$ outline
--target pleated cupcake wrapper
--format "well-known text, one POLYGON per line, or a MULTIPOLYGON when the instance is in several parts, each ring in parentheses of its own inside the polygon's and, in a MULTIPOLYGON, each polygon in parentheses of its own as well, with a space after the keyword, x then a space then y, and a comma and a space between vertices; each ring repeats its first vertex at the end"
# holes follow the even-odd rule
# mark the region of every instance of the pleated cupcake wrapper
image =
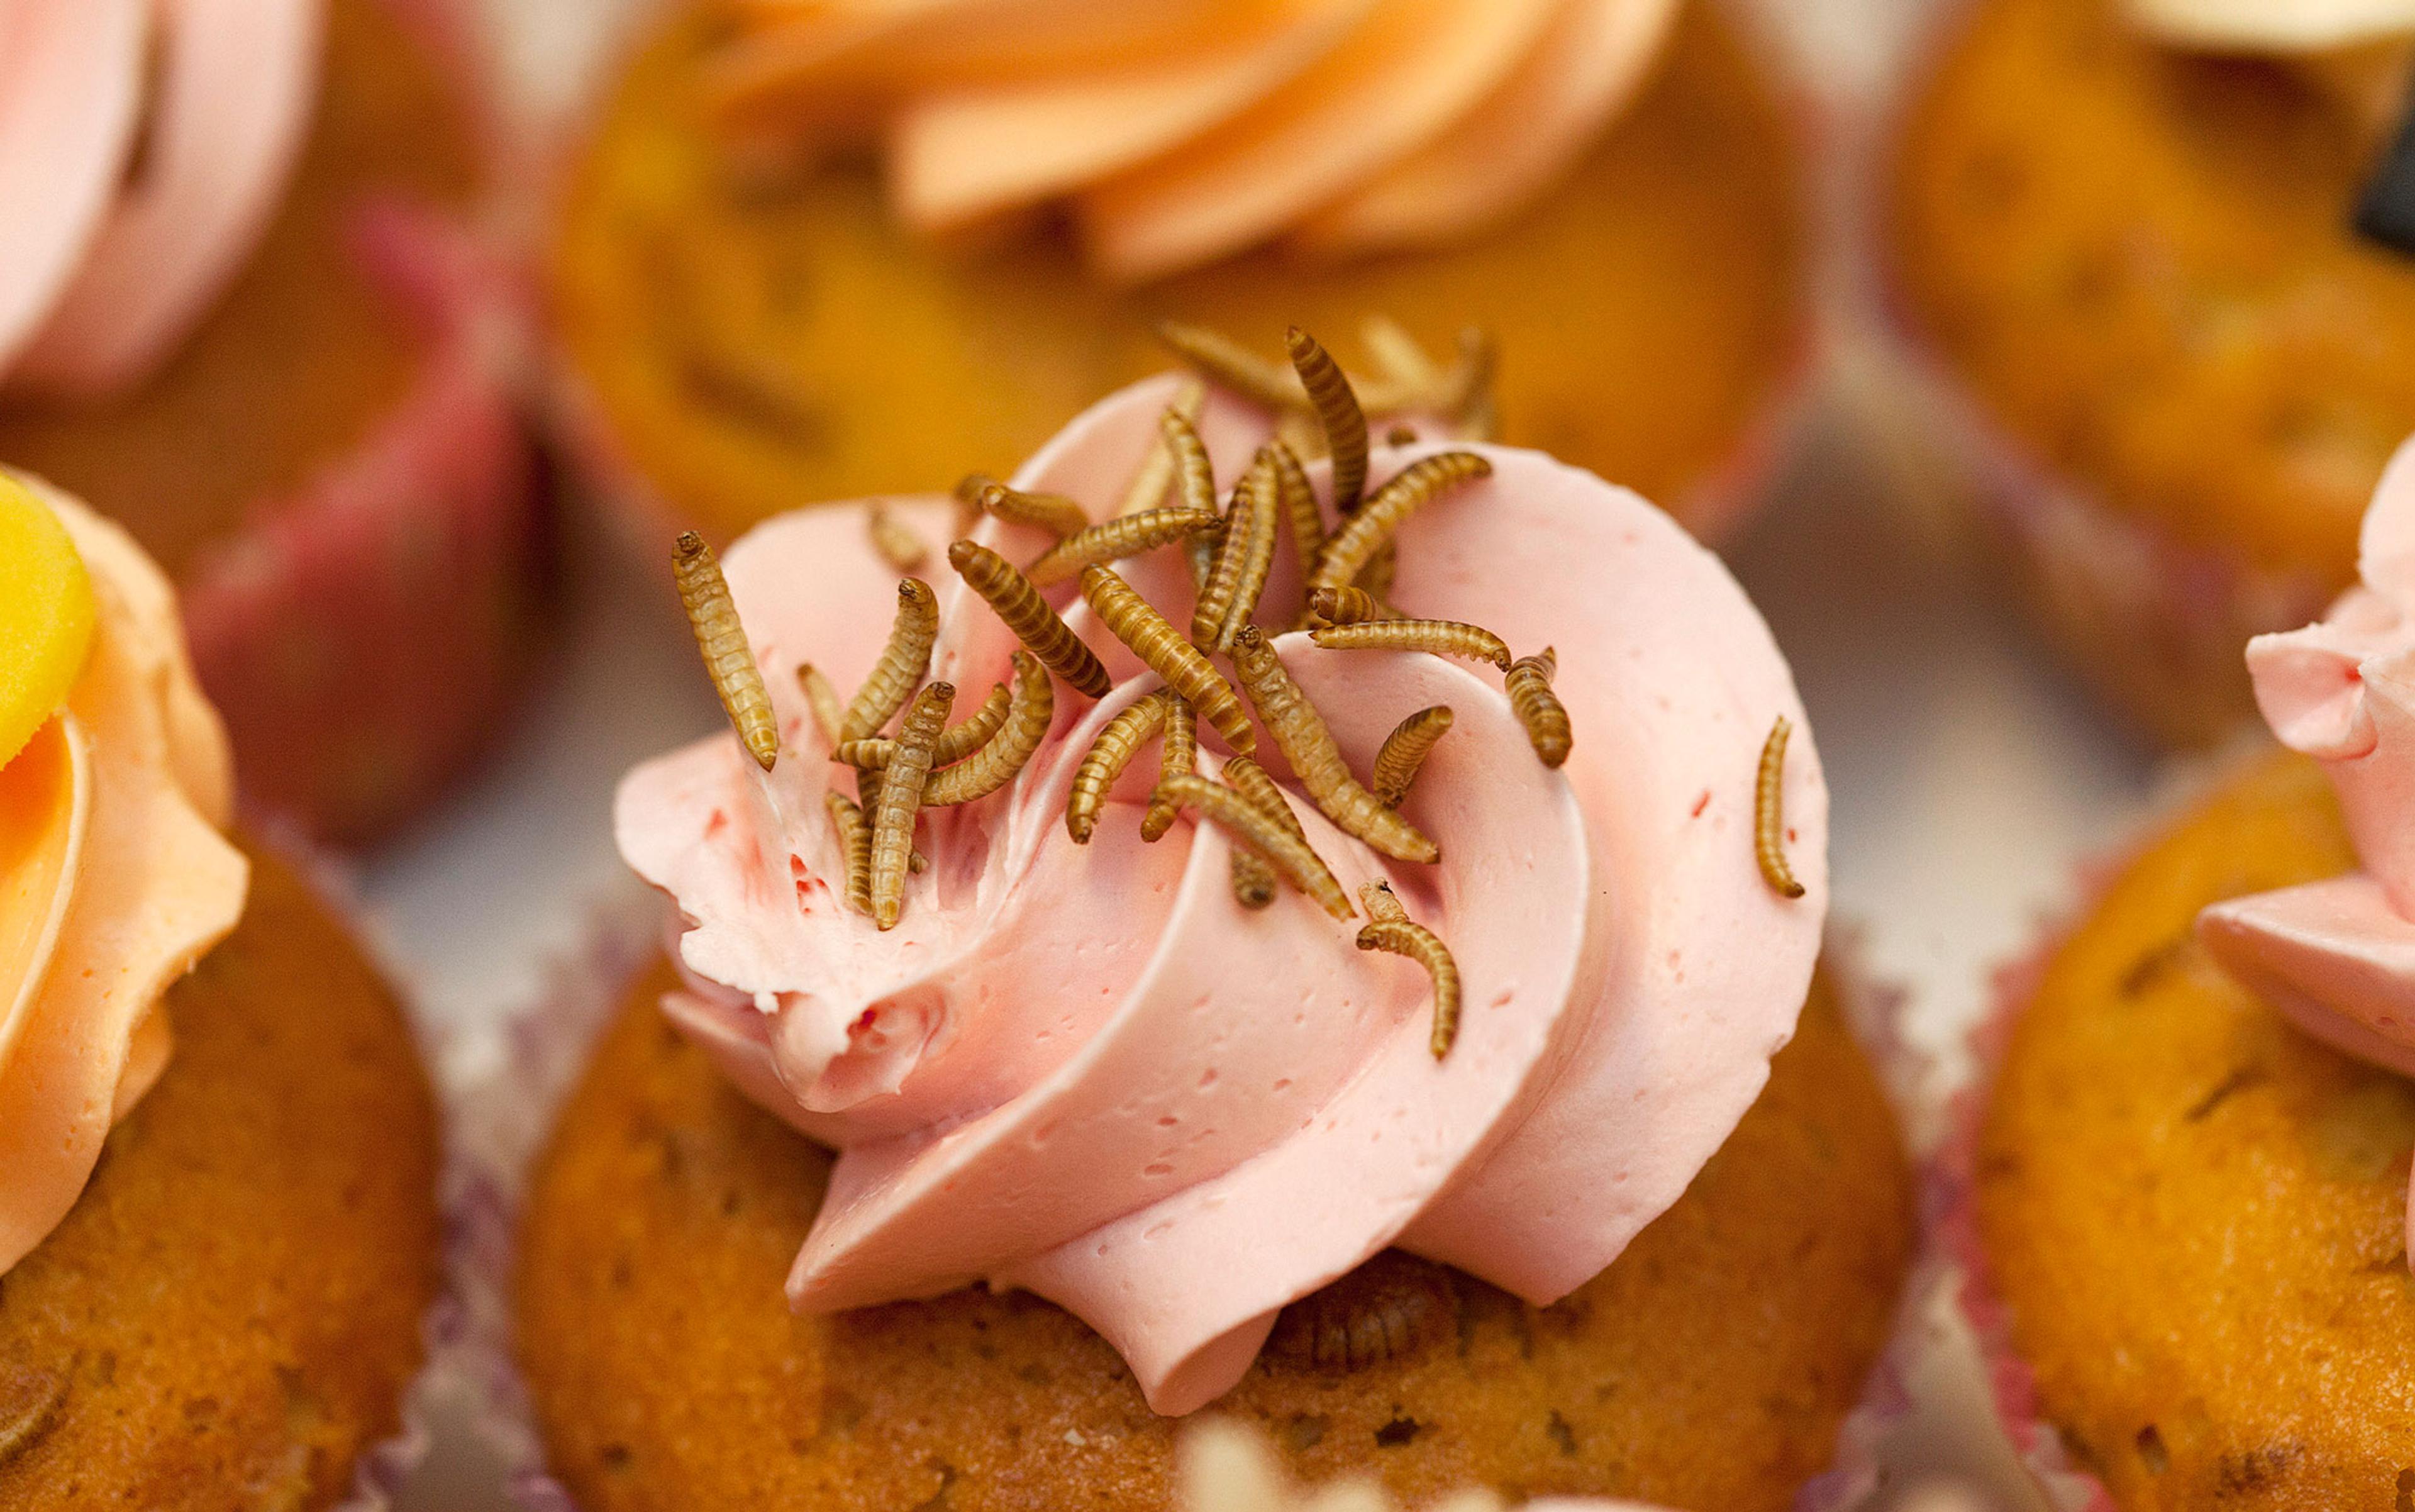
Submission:
MULTIPOLYGON (((485 232, 395 199, 373 199, 358 208, 352 239, 367 271, 425 335, 427 352, 408 393, 356 445, 284 497, 254 502, 246 525, 204 548, 180 582, 195 663, 234 736, 248 801, 330 839, 363 839, 434 792, 472 753, 523 672, 537 636, 536 603, 549 569, 539 471, 522 413, 532 369, 526 282, 485 232)), ((477 34, 459 0, 388 0, 467 82, 486 71, 471 42, 477 34)), ((476 111, 485 92, 465 86, 460 95, 476 111)), ((499 116, 488 114, 489 139, 504 141, 499 116)))

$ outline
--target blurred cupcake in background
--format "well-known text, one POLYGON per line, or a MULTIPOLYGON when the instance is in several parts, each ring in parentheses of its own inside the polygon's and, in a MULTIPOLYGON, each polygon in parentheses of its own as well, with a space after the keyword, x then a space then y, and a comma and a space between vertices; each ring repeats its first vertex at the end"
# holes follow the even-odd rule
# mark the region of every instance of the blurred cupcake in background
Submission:
POLYGON ((1298 403, 1282 340, 1294 322, 1318 334, 1358 375, 1372 405, 1473 435, 1497 431, 1630 484, 1714 533, 1740 503, 1807 362, 1803 230, 1791 112, 1750 44, 1710 0, 1290 0, 1135 7, 1055 0, 830 7, 769 0, 692 0, 635 52, 604 101, 568 185, 552 259, 553 299, 592 451, 638 494, 723 538, 802 501, 948 487, 951 466, 1011 467, 1097 394, 1163 365, 1159 331, 1259 397, 1298 403))
POLYGON ((2236 650, 2249 635, 2302 622, 2353 578, 2357 519, 2384 463, 2415 419, 2415 168, 2397 139, 2415 38, 2415 5, 2323 0, 1971 0, 1954 4, 1897 123, 1882 217, 1884 294, 1945 409, 1948 431, 1970 444, 1986 475, 1990 524, 2039 620, 2085 680, 2160 741, 2203 744, 2248 714, 2252 706, 2236 650))
POLYGON ((523 359, 520 304, 471 228, 495 133, 471 91, 467 32, 445 0, 0 0, 0 460, 50 476, 126 524, 180 583, 202 677, 233 729, 248 800, 332 837, 362 839, 410 813, 472 754, 526 660, 543 571, 534 471, 514 395, 523 359))

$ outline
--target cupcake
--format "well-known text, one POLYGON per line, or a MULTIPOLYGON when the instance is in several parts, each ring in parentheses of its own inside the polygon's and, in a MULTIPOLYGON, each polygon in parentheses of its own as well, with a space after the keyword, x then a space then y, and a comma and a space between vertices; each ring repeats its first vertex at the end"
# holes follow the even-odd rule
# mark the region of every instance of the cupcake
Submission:
POLYGON ((2147 732, 2172 744, 2208 743, 2252 711, 2236 648, 2250 635, 2302 623, 2354 579, 2356 520, 2397 440, 2415 425, 2415 246, 2402 226, 2415 184, 2392 150, 2415 11, 2397 5, 2240 4, 2233 0, 1970 0, 1939 43, 1898 123, 1882 229, 1888 299, 1989 477, 1990 524, 2039 620, 2082 677, 2147 732))
POLYGON ((1373 448, 1368 496, 1271 439, 1265 412, 1220 392, 1192 428, 1165 376, 1111 397, 1042 448, 965 538, 944 502, 799 510, 758 526, 719 561, 692 534, 679 549, 681 585, 736 727, 633 771, 615 805, 622 856, 668 899, 669 957, 633 981, 530 1177, 518 1262, 518 1350, 554 1474, 587 1508, 698 1506, 734 1497, 840 1505, 1165 1505, 1180 1421, 1208 1411, 1267 1434, 1298 1478, 1370 1477, 1413 1504, 1467 1487, 1779 1509, 1825 1464, 1888 1329, 1909 1248, 1908 1176, 1894 1121, 1819 960, 1825 900, 1825 786, 1789 673, 1757 614, 1718 561, 1642 498, 1533 450, 1430 442, 1373 448))
POLYGON ((0 251, 0 458, 53 478, 125 525, 180 585, 202 682, 232 727, 248 799, 326 836, 363 839, 408 814, 458 769, 488 731, 531 646, 542 563, 532 460, 512 392, 518 299, 470 230, 489 130, 465 96, 445 6, 399 0, 267 0, 197 12, 146 0, 35 4, 11 7, 0 75, 0 214, 13 229, 0 251))
POLYGON ((1498 5, 1126 7, 956 4, 866 12, 722 0, 693 0, 631 53, 569 173, 552 260, 553 304, 591 452, 633 491, 722 540, 805 501, 948 487, 948 466, 1005 470, 1098 394, 1162 367, 1162 340, 1282 410, 1304 403, 1279 343, 1295 320, 1353 363, 1371 405, 1472 434, 1501 433, 1633 483, 1700 530, 1726 523, 1804 367, 1806 260, 1790 114, 1751 47, 1709 0, 1524 0, 1498 5))
POLYGON ((0 599, 0 1506, 329 1507, 352 1486, 356 1461, 395 1433, 436 1276, 431 1100, 397 1002, 349 933, 288 863, 224 832, 232 798, 228 742, 193 680, 169 581, 124 531, 44 485, 0 473, 0 553, 12 566, 0 599))

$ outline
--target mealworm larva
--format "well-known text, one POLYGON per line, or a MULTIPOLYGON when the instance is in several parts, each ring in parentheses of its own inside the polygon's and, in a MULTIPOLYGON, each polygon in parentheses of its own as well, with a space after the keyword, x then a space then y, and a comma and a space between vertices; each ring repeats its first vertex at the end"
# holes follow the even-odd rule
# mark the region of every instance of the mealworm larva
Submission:
POLYGON ((982 511, 1001 519, 1042 530, 1061 539, 1081 532, 1091 524, 1088 514, 1079 502, 1061 495, 1022 491, 1005 484, 991 483, 982 489, 978 499, 982 511))
POLYGON ((1458 354, 1436 408, 1459 422, 1462 430, 1475 440, 1491 440, 1497 431, 1497 400, 1493 387, 1499 349, 1491 333, 1479 327, 1463 328, 1457 338, 1458 354))
POLYGON ((1365 567, 1358 574, 1355 584, 1381 602, 1388 600, 1393 589, 1398 567, 1398 544, 1396 540, 1388 540, 1378 547, 1365 567))
POLYGON ((1350 584, 1407 518, 1444 491, 1464 482, 1488 476, 1492 470, 1489 461, 1478 454, 1463 451, 1437 453, 1414 462, 1385 484, 1343 526, 1330 541, 1312 580, 1311 587, 1336 587, 1350 584))
POLYGON ((1326 537, 1320 506, 1297 453, 1279 439, 1268 445, 1272 457, 1280 512, 1291 535, 1294 552, 1305 578, 1324 554, 1326 537))
POLYGON ((1076 844, 1087 845, 1091 838, 1109 789, 1128 766, 1141 745, 1164 726, 1167 714, 1167 696, 1155 692, 1136 701, 1115 717, 1101 733, 1080 763, 1072 780, 1066 814, 1069 833, 1076 844))
POLYGON ((848 907, 868 915, 871 911, 870 884, 870 836, 860 806, 833 788, 824 792, 825 807, 838 834, 845 869, 844 894, 848 907))
POLYGON ((1782 714, 1777 718, 1763 745, 1756 786, 1755 824, 1756 857, 1762 875, 1773 891, 1785 899, 1804 897, 1806 887, 1793 876, 1785 853, 1782 808, 1784 766, 1792 724, 1782 714))
POLYGON ((1540 654, 1518 659, 1508 669, 1505 684, 1510 702, 1536 753, 1547 767, 1557 768, 1565 762, 1573 743, 1568 713, 1550 686, 1556 670, 1556 651, 1548 646, 1540 654))
POLYGON ((1219 514, 1212 462, 1191 419, 1169 408, 1161 418, 1161 433, 1173 458, 1180 507, 1194 513, 1219 514))
POLYGON ((928 548, 921 537, 892 516, 885 503, 876 502, 868 508, 866 517, 867 533, 876 551, 891 567, 902 572, 913 572, 923 566, 928 558, 928 548))
POLYGON ((895 615, 891 636, 879 658, 847 707, 840 729, 842 741, 858 740, 877 733, 901 710, 928 668, 930 654, 939 628, 937 594, 921 579, 908 577, 899 582, 895 615))
POLYGON ((1414 427, 1402 423, 1391 426, 1386 433, 1386 445, 1396 448, 1415 444, 1419 438, 1414 427))
POLYGON ((1309 606, 1312 617, 1330 626, 1347 626, 1399 618, 1398 614, 1372 594, 1355 585, 1311 589, 1309 595, 1309 606))
MULTIPOLYGON (((1153 441, 1131 482, 1117 515, 1131 515, 1163 506, 1169 486, 1175 481, 1176 458, 1162 432, 1153 441)), ((1178 415, 1194 427, 1204 409, 1206 386, 1195 378, 1185 378, 1167 412, 1178 415)))
POLYGON ((1196 648, 1190 644, 1136 591, 1111 569, 1095 565, 1084 569, 1081 578, 1082 592, 1107 629, 1212 726, 1235 752, 1248 756, 1255 750, 1256 733, 1238 696, 1196 648))
POLYGON ((972 472, 963 476, 953 487, 952 496, 958 503, 968 509, 979 510, 982 494, 989 487, 995 486, 998 480, 985 473, 972 472))
MULTIPOLYGON (((1194 774, 1196 768, 1196 711, 1188 700, 1169 690, 1162 694, 1167 706, 1161 756, 1160 778, 1174 773, 1194 774)), ((1157 791, 1153 791, 1139 831, 1145 843, 1155 843, 1169 831, 1179 812, 1157 791)))
POLYGON ((1194 774, 1172 773, 1161 780, 1160 791, 1176 805, 1195 809, 1274 866, 1286 880, 1318 903, 1337 920, 1355 920, 1356 912, 1335 876, 1306 842, 1294 836, 1275 818, 1237 791, 1194 774))
POLYGON ((1214 330, 1168 321, 1158 325, 1157 333, 1162 343, 1208 380, 1219 382, 1268 408, 1298 408, 1307 403, 1307 396, 1294 373, 1251 351, 1214 330))
POLYGON ((675 579, 694 634, 717 695, 743 745, 763 771, 774 768, 779 745, 778 728, 765 684, 716 557, 698 533, 691 531, 678 536, 674 556, 675 579))
POLYGON ((1236 846, 1228 851, 1229 885, 1236 902, 1245 908, 1254 911, 1270 906, 1276 897, 1280 879, 1270 863, 1261 857, 1242 846, 1236 846))
POLYGON ((1444 381, 1443 371, 1406 330, 1390 317, 1378 313, 1363 318, 1360 329, 1361 342, 1387 381, 1405 392, 1432 394, 1439 390, 1444 381))
POLYGON ((1256 626, 1249 626, 1236 639, 1232 660, 1257 715, 1321 810, 1340 828, 1395 859, 1426 864, 1439 860, 1438 846, 1405 818, 1387 807, 1355 779, 1322 717, 1289 676, 1270 644, 1256 626))
POLYGON ((1253 617, 1271 563, 1278 523, 1272 460, 1269 451, 1262 447, 1237 488, 1208 578, 1197 596, 1191 630, 1192 645, 1214 654, 1228 651, 1232 636, 1253 617))
POLYGON ((1104 667, 1092 651, 1061 620, 1017 568, 995 552, 969 540, 962 538, 950 546, 949 561, 965 581, 985 599, 1040 663, 1084 695, 1094 698, 1103 696, 1112 685, 1104 667))
POLYGON ((931 771, 933 751, 952 705, 955 689, 942 680, 929 683, 914 696, 901 728, 894 757, 882 774, 871 831, 869 892, 872 915, 878 928, 886 932, 899 921, 913 844, 913 832, 931 771))
POLYGON ((1388 881, 1377 879, 1362 884, 1359 896, 1371 921, 1377 922, 1408 921, 1409 915, 1388 881))
POLYGON ((1278 784, 1252 757, 1236 756, 1224 764, 1222 774, 1223 782, 1272 816, 1288 831, 1304 842, 1307 834, 1278 784))
POLYGON ((1400 619, 1379 619, 1374 621, 1326 626, 1312 632, 1316 644, 1327 649, 1414 651, 1488 663, 1506 672, 1513 660, 1507 645, 1498 636, 1478 626, 1455 621, 1400 619))
POLYGON ((1346 516, 1358 508, 1366 480, 1369 448, 1368 426, 1358 398, 1340 367, 1313 337, 1296 326, 1287 331, 1286 343, 1290 358, 1323 430, 1332 468, 1332 498, 1337 512, 1346 516))
POLYGON ((1455 961, 1442 940, 1428 929, 1406 919, 1404 910, 1399 919, 1380 919, 1362 927, 1355 941, 1360 951, 1381 951, 1412 958, 1426 969, 1432 981, 1433 998, 1430 1047, 1434 1059, 1446 1057, 1457 1038, 1461 1007, 1461 983, 1455 961))
POLYGON ((1019 652, 1013 657, 1014 678, 1013 701, 1011 713, 997 734, 962 762, 933 773, 923 801, 934 807, 975 801, 1003 787, 1021 771, 1044 739, 1054 715, 1054 692, 1046 670, 1033 655, 1019 652))
POLYGON ((1407 715, 1387 738, 1374 759, 1371 775, 1371 791, 1388 808, 1398 809, 1429 755, 1455 722, 1452 709, 1439 704, 1407 715))
POLYGON ((806 697, 813 718, 826 740, 834 745, 839 742, 844 718, 843 707, 827 677, 812 663, 799 665, 797 676, 801 689, 806 697))
MULTIPOLYGON (((1004 723, 1011 707, 1012 693, 1006 684, 998 683, 975 713, 943 730, 934 749, 934 768, 953 764, 985 743, 1004 723)), ((884 738, 871 737, 837 743, 832 750, 833 762, 876 771, 885 770, 892 757, 896 742, 884 738)))
POLYGON ((1024 572, 1034 586, 1043 588, 1076 576, 1083 566, 1118 561, 1218 527, 1222 520, 1212 512, 1197 512, 1182 507, 1166 507, 1122 515, 1068 536, 1030 563, 1024 572))

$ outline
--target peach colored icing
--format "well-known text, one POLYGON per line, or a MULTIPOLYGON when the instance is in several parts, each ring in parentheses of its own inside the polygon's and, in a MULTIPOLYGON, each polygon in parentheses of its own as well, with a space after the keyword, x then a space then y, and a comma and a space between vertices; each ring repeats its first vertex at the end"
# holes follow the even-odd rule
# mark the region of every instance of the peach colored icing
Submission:
MULTIPOLYGON (((979 1280, 1038 1291, 1085 1318, 1120 1351, 1158 1412, 1189 1412, 1238 1381, 1282 1308, 1396 1244, 1546 1304, 1593 1277, 1682 1191, 1757 1094, 1803 1003, 1824 919, 1826 794, 1815 746, 1799 735, 1783 801, 1805 900, 1780 901, 1758 875, 1750 845, 1757 756, 1774 717, 1804 718, 1789 672, 1758 615, 1718 561, 1641 498, 1531 451, 1485 445, 1494 475, 1422 510, 1404 528, 1394 599, 1404 611, 1474 619, 1524 648, 1556 643, 1576 751, 1559 772, 1537 762, 1497 681, 1426 654, 1326 651, 1296 634, 1275 644, 1359 771, 1404 711, 1448 702, 1458 716, 1405 805, 1444 853, 1434 868, 1391 864, 1295 804, 1347 889, 1381 876, 1455 951, 1467 1007, 1458 1043, 1440 1063, 1429 1053, 1426 978, 1407 961, 1353 951, 1350 933, 1297 894, 1252 916, 1231 901, 1225 839, 1212 826, 1142 845, 1134 816, 1154 778, 1153 748, 1127 772, 1089 846, 1073 846, 1062 818, 1074 766, 1104 723, 1156 683, 1064 588, 1052 592, 1118 681, 1098 704, 1061 691, 1049 740, 1013 785, 986 801, 926 815, 919 844, 932 858, 895 930, 881 934, 838 897, 839 851, 820 800, 834 772, 794 677, 808 659, 844 688, 864 676, 886 636, 897 574, 874 554, 857 510, 806 510, 765 523, 724 558, 728 579, 770 686, 787 753, 764 778, 726 732, 634 770, 619 791, 615 831, 624 860, 674 902, 684 986, 664 1007, 753 1098, 841 1152, 828 1198, 789 1278, 792 1301, 816 1311, 932 1295, 979 1280)), ((1122 391, 1076 420, 1018 473, 1017 484, 1112 508, 1177 385, 1162 378, 1122 391)), ((1012 640, 984 606, 944 574, 938 675, 962 689, 960 713, 1005 675, 1012 640)), ((1270 429, 1265 413, 1216 394, 1201 423, 1221 477, 1232 478, 1270 429)), ((1127 562, 1134 586, 1185 624, 1190 578, 1170 550, 1127 562)), ((950 530, 948 504, 899 501, 892 512, 938 548, 950 530)), ((1046 544, 1028 529, 984 519, 975 536, 1020 559, 1046 544)), ((1436 448, 1378 450, 1378 477, 1436 448)), ((1299 591, 1286 548, 1268 601, 1299 591)))
POLYGON ((112 1123, 129 1110, 163 1070, 171 1046, 161 995, 236 923, 248 888, 247 860, 218 833, 232 808, 232 775, 226 738, 188 666, 173 593, 165 576, 121 530, 44 486, 24 480, 62 517, 90 575, 98 612, 89 658, 64 708, 0 773, 0 793, 11 809, 0 831, 0 1275, 28 1254, 68 1211, 89 1177, 112 1123))
MULTIPOLYGON (((2320 760, 2331 778, 2363 870, 2348 876, 2224 902, 2200 914, 2198 933, 2225 967, 2318 1039, 2407 1076, 2415 1076, 2415 442, 2392 458, 2365 517, 2361 544, 2361 586, 2341 596, 2323 621, 2300 630, 2256 637, 2246 651, 2259 707, 2282 743, 2320 760)), ((2415 1241, 2415 1194, 2410 1194, 2409 1238, 2415 1241)))
POLYGON ((920 230, 948 229, 1042 202, 1069 205, 1101 272, 1135 281, 1198 265, 1284 235, 1335 253, 1447 239, 1511 211, 1560 174, 1641 87, 1669 31, 1677 0, 1200 0, 1147 8, 1084 0, 862 0, 834 6, 754 0, 749 29, 720 67, 721 86, 741 113, 809 110, 816 123, 878 132, 900 217, 920 230))
POLYGON ((0 243, 0 379, 12 385, 78 395, 104 394, 137 382, 169 354, 232 276, 272 214, 308 125, 321 55, 322 0, 0 0, 0 220, 10 232, 0 243))

